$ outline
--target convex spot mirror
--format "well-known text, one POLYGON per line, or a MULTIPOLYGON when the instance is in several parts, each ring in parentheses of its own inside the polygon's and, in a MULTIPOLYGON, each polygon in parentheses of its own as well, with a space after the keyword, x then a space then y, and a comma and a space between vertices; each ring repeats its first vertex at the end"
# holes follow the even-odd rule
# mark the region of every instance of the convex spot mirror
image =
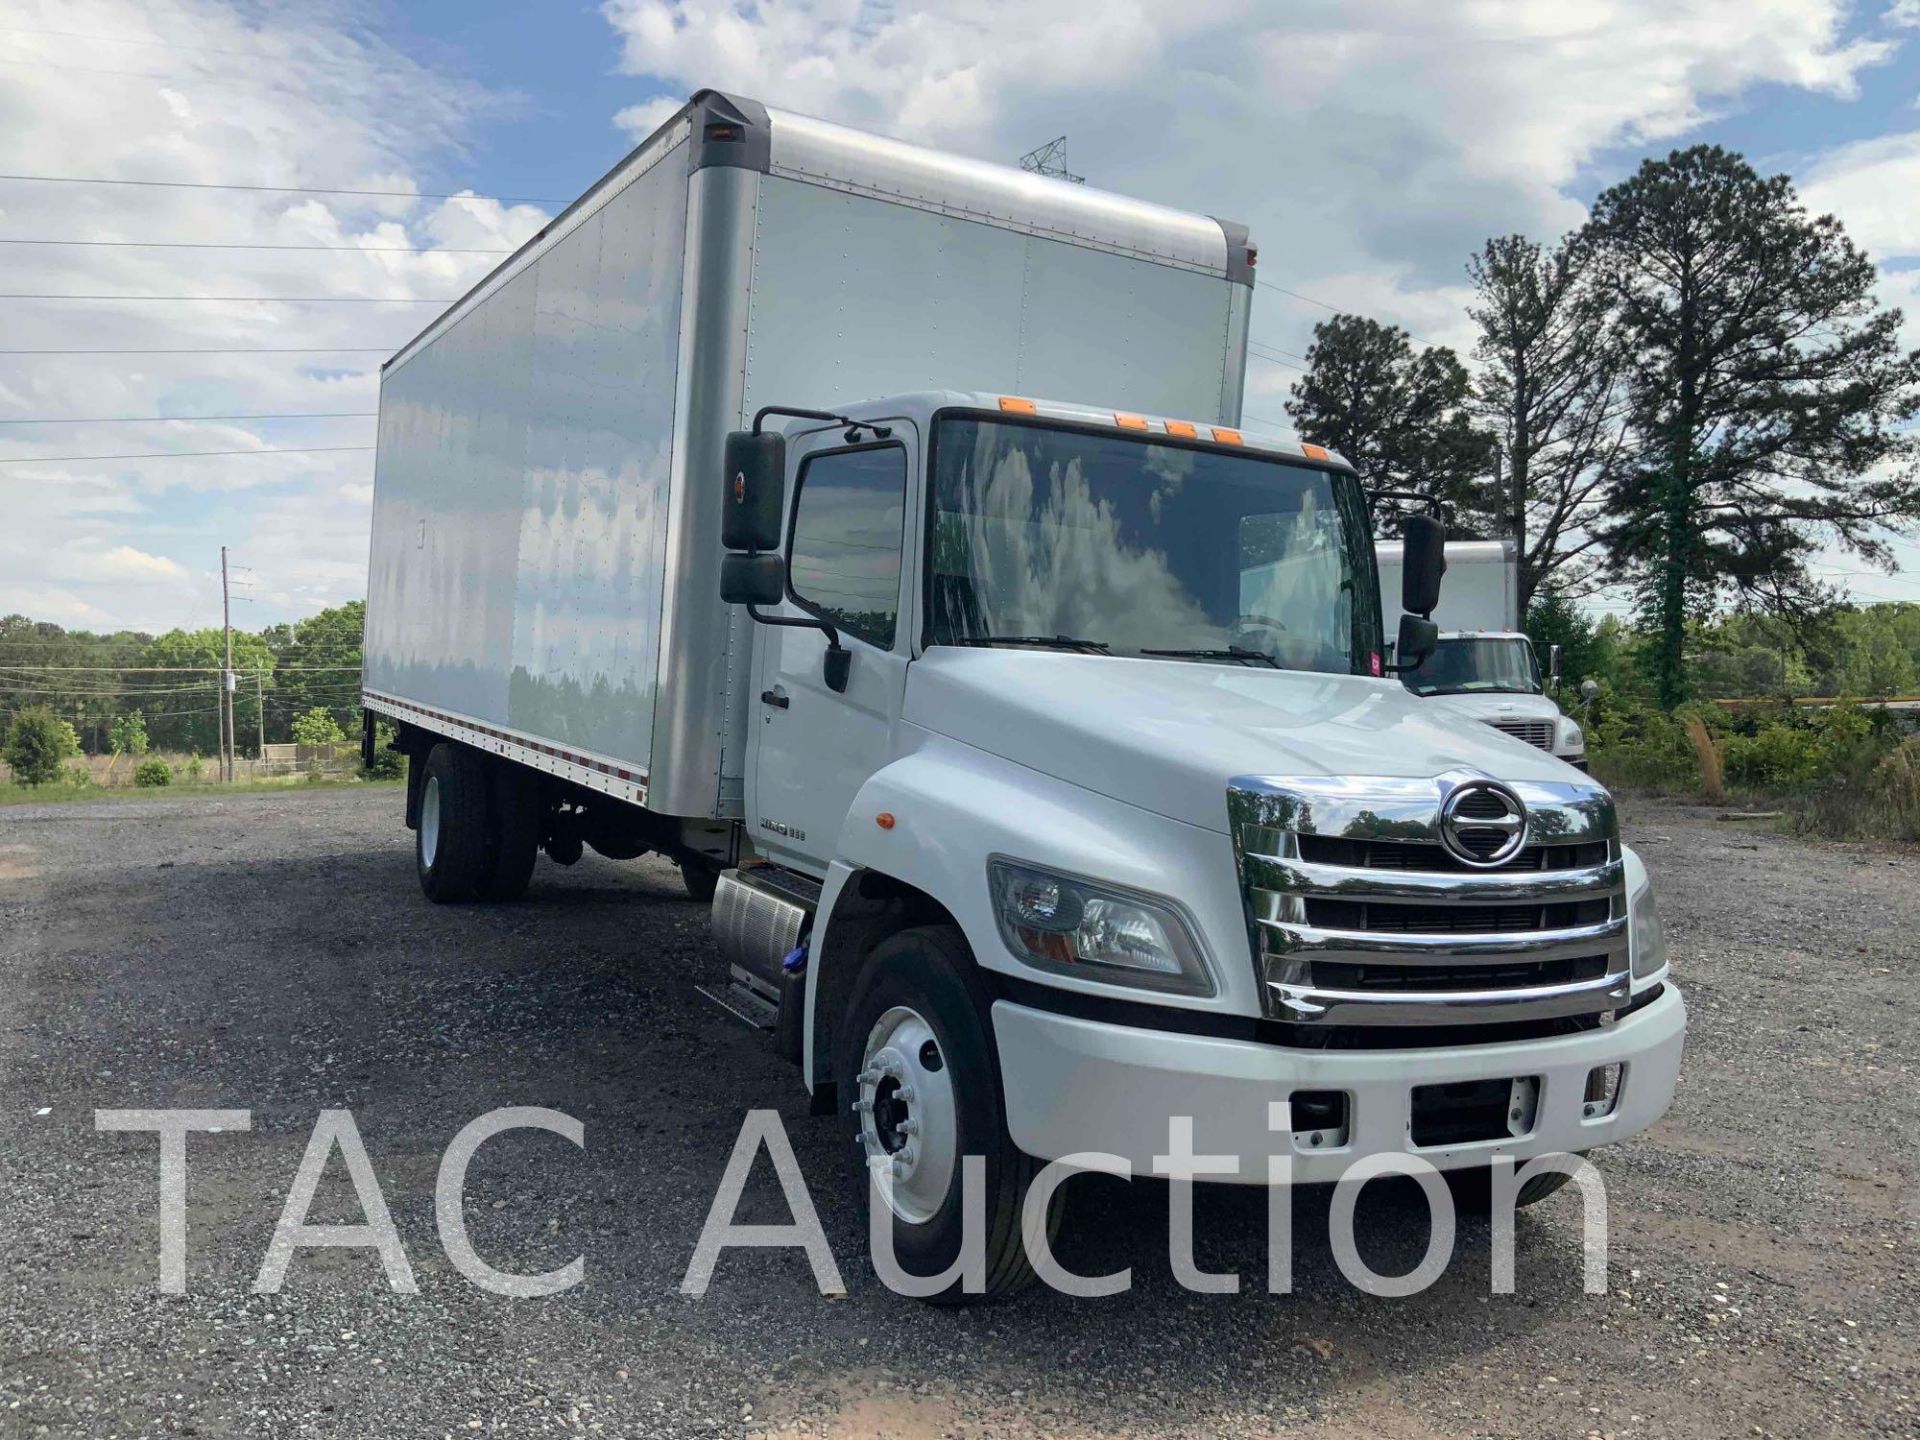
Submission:
POLYGON ((1415 670, 1436 648, 1439 633, 1437 625, 1429 619, 1411 614, 1403 614, 1400 619, 1395 651, 1395 672, 1415 670))
POLYGON ((723 603, 765 606, 777 604, 784 598, 785 564, 783 557, 774 551, 754 554, 728 553, 722 557, 720 584, 723 603))
POLYGON ((785 436, 772 432, 737 431, 727 434, 724 450, 724 485, 722 545, 730 551, 767 551, 779 547, 786 458, 785 436))
MULTIPOLYGON (((1445 566, 1445 526, 1430 515, 1414 514, 1406 517, 1403 527, 1403 562, 1402 609, 1414 615, 1430 616, 1437 605, 1445 566)), ((1402 663, 1413 663, 1403 652, 1402 663)))

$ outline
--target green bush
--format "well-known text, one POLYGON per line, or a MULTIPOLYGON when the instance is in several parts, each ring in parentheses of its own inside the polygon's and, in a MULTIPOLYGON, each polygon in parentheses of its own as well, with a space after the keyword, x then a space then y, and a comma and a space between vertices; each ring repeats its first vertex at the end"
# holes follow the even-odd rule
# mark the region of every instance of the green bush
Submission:
POLYGON ((402 753, 381 747, 375 751, 373 765, 365 770, 366 776, 371 779, 382 780, 394 780, 404 778, 406 771, 406 758, 402 753))
POLYGON ((1795 791, 1809 787, 1823 771, 1823 760, 1818 737, 1812 730, 1772 723, 1751 736, 1736 734, 1727 737, 1722 746, 1727 780, 1735 786, 1764 790, 1795 791))
POLYGON ((84 764, 68 764, 63 767, 61 781, 65 787, 75 789, 91 789, 95 783, 90 769, 84 764))
POLYGON ((322 707, 313 707, 293 719, 291 728, 294 742, 304 745, 329 745, 344 741, 345 734, 330 711, 322 707))
POLYGON ((173 780, 173 772, 170 766, 163 760, 156 758, 143 761, 133 770, 133 785, 140 787, 158 787, 170 785, 173 780))
POLYGON ((36 786, 61 779, 64 760, 81 752, 73 726, 44 706, 20 710, 13 718, 0 751, 18 784, 36 786))

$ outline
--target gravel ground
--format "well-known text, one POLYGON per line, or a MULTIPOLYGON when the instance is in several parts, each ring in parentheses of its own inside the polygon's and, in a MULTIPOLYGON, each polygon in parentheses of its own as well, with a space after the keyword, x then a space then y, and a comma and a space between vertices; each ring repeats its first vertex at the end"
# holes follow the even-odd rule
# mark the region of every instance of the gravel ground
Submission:
MULTIPOLYGON (((820 1434, 845 1437, 1176 1435, 1839 1435, 1920 1433, 1920 1045, 1914 1033, 1920 854, 1794 841, 1686 810, 1630 804, 1626 827, 1655 872, 1693 1022, 1678 1103, 1654 1132, 1600 1156, 1612 1195, 1611 1292, 1581 1293, 1578 1200, 1565 1191, 1520 1219, 1517 1295, 1488 1295, 1486 1227, 1464 1221, 1452 1268, 1420 1297, 1376 1300, 1345 1285, 1327 1252, 1323 1195, 1298 1200, 1293 1295, 1266 1295, 1264 1198, 1238 1190, 1201 1192, 1199 1262, 1244 1276, 1238 1297, 1184 1293, 1167 1271, 1163 1189, 1083 1180, 1059 1256, 1087 1274, 1131 1263, 1132 1292, 1099 1302, 1036 1291, 1003 1306, 944 1313, 890 1295, 869 1273, 832 1123, 810 1118, 794 1072, 694 990, 717 970, 702 911, 659 862, 541 867, 528 902, 505 908, 435 909, 417 894, 397 789, 17 807, 0 818, 0 1435, 820 1434), (733 1253, 697 1304, 677 1289, 744 1111, 779 1109, 851 1291, 823 1300, 798 1253, 733 1253), (302 1251, 277 1297, 250 1288, 318 1111, 351 1108, 411 1259, 420 1292, 392 1295, 366 1250, 302 1251), (546 1270, 584 1253, 585 1283, 551 1299, 502 1299, 461 1280, 436 1241, 432 1190, 442 1148, 470 1118, 507 1104, 555 1106, 585 1123, 586 1149, 531 1131, 492 1140, 471 1167, 466 1211, 476 1249, 502 1269, 546 1270), (245 1107, 253 1130, 190 1141, 188 1294, 157 1294, 155 1138, 93 1131, 94 1107, 245 1107)), ((1380 1270, 1408 1269, 1426 1246, 1423 1213, 1374 1186, 1361 1210, 1361 1250, 1380 1270)), ((344 1224, 361 1218, 336 1158, 310 1218, 344 1224)), ((771 1182, 754 1188, 749 1218, 783 1218, 771 1182)))

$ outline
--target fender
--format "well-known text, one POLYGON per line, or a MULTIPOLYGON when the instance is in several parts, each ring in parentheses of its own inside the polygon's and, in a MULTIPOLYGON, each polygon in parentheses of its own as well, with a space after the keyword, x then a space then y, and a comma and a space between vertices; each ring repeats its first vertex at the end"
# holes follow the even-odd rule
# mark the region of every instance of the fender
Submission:
MULTIPOLYGON (((1260 1014, 1222 790, 1220 831, 1204 829, 1067 784, 946 737, 920 732, 917 748, 874 773, 858 791, 842 829, 816 914, 814 952, 820 955, 841 891, 859 872, 877 872, 929 895, 952 913, 981 967, 1089 994, 1132 1000, 1149 998, 1125 986, 1042 973, 1026 966, 1003 945, 993 911, 986 869, 989 856, 1002 855, 1174 898, 1186 905, 1203 931, 1196 937, 1215 975, 1219 991, 1209 998, 1153 994, 1154 1003, 1245 1015, 1260 1014), (894 817, 890 829, 876 822, 882 813, 894 817)), ((808 975, 803 1072, 813 1087, 818 966, 808 975)))

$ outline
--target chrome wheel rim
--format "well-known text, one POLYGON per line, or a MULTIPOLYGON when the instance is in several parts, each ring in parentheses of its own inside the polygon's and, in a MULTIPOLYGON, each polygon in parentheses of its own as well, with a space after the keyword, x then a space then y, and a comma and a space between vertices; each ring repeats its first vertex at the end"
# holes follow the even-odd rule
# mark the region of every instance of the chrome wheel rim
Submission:
POLYGON ((904 1006, 890 1008, 874 1024, 864 1045, 855 1107, 860 1119, 860 1137, 869 1161, 884 1159, 892 1176, 891 1211, 909 1224, 924 1224, 933 1218, 945 1200, 958 1164, 957 1108, 951 1069, 931 1024, 915 1010, 904 1006))
POLYGON ((431 869, 436 860, 440 825, 440 794, 438 777, 434 777, 427 780, 422 800, 422 808, 419 820, 421 857, 426 868, 431 869))

